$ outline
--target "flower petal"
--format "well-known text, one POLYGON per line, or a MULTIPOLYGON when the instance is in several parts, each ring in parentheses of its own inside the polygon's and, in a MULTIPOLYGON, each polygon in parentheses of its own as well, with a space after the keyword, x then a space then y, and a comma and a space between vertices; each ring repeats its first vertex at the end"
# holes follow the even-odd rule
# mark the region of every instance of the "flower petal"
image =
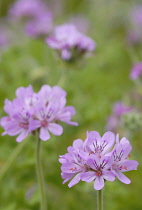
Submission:
POLYGON ((79 182, 80 180, 80 173, 78 173, 71 181, 68 185, 69 188, 73 186, 79 182))
POLYGON ((130 184, 131 183, 130 179, 127 178, 124 174, 119 171, 116 171, 116 175, 118 179, 122 182, 126 184, 130 184))
POLYGON ((49 123, 48 128, 49 131, 53 134, 59 136, 63 133, 63 129, 61 125, 54 123, 49 123))
POLYGON ((115 180, 115 175, 110 171, 105 171, 103 174, 103 178, 107 180, 112 182, 113 181, 115 180))
POLYGON ((84 181, 86 181, 88 183, 92 181, 96 178, 95 172, 91 171, 87 171, 89 172, 84 172, 81 176, 81 180, 84 181))
POLYGON ((26 138, 29 132, 27 131, 29 130, 24 130, 16 139, 17 142, 20 142, 26 138))
POLYGON ((98 177, 96 177, 94 184, 94 188, 97 190, 101 190, 104 186, 104 179, 100 176, 98 177))
POLYGON ((50 135, 47 128, 45 127, 41 127, 40 130, 40 135, 39 136, 41 140, 45 141, 49 139, 50 139, 50 135))
POLYGON ((105 154, 110 150, 113 145, 115 141, 115 137, 114 133, 113 133, 109 131, 107 132, 102 136, 101 140, 101 144, 103 148, 103 150, 101 154, 105 154))

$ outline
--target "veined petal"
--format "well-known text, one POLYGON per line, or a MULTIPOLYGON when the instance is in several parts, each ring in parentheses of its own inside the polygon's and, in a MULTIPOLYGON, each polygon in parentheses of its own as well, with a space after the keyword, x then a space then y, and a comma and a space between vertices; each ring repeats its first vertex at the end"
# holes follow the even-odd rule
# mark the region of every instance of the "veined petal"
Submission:
POLYGON ((79 182, 80 180, 80 173, 78 173, 71 181, 68 185, 69 188, 73 186, 79 182))
POLYGON ((94 188, 97 190, 101 190, 104 186, 104 181, 103 177, 99 176, 97 177, 96 178, 94 184, 94 188))
POLYGON ((100 154, 106 154, 112 147, 115 141, 115 137, 114 133, 113 133, 109 131, 107 132, 102 136, 101 141, 101 145, 102 153, 100 154))
POLYGON ((133 170, 137 170, 138 165, 139 163, 137 161, 133 160, 126 160, 126 161, 122 163, 121 167, 122 167, 121 171, 123 172, 133 170))
POLYGON ((47 128, 45 127, 41 127, 40 130, 40 135, 39 136, 41 140, 45 141, 49 139, 50 139, 50 135, 47 128))
POLYGON ((81 167, 78 165, 74 163, 66 162, 67 163, 63 163, 61 167, 61 170, 65 173, 72 173, 70 174, 75 173, 76 173, 80 171, 81 171, 81 167))
POLYGON ((89 159, 88 158, 87 163, 92 169, 97 170, 98 170, 98 169, 100 165, 98 162, 99 158, 98 157, 94 155, 93 158, 94 159, 89 159))
POLYGON ((49 123, 48 128, 49 131, 53 134, 59 136, 63 133, 63 129, 61 125, 54 123, 49 123))

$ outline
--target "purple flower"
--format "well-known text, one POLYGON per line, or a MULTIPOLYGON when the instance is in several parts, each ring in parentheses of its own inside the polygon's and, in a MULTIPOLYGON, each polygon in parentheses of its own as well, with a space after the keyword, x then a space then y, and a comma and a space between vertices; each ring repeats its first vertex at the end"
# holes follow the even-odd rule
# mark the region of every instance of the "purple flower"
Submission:
POLYGON ((111 157, 109 156, 105 156, 99 157, 96 155, 95 155, 90 158, 92 159, 88 159, 86 163, 90 168, 88 169, 90 170, 84 173, 83 173, 81 178, 83 182, 84 181, 89 182, 94 181, 94 189, 99 190, 101 190, 104 186, 104 180, 106 180, 111 181, 111 182, 115 180, 115 176, 113 172, 110 169, 112 165, 113 161, 111 157))
POLYGON ((130 184, 130 181, 122 172, 133 170, 137 170, 138 162, 133 160, 129 160, 129 154, 132 148, 129 142, 126 138, 122 138, 119 143, 118 135, 115 137, 114 133, 110 132, 107 132, 101 137, 99 133, 95 131, 90 131, 92 132, 87 133, 87 137, 84 142, 80 139, 75 140, 72 146, 68 147, 68 152, 64 155, 60 156, 59 161, 62 164, 61 169, 62 172, 61 175, 64 180, 63 183, 70 181, 68 185, 70 187, 76 184, 80 181, 84 181, 89 182, 94 181, 94 189, 100 190, 104 187, 105 181, 114 181, 116 177, 121 181, 126 184, 130 184))
POLYGON ((35 37, 33 38, 43 37, 47 36, 51 32, 53 23, 52 22, 52 17, 51 13, 47 12, 49 13, 43 13, 39 16, 33 20, 29 21, 26 25, 26 33, 30 36, 35 37))
POLYGON ((101 156, 106 154, 112 147, 113 146, 115 141, 115 137, 114 133, 110 132, 106 132, 101 138, 100 134, 96 131, 92 131, 88 133, 87 134, 87 138, 84 143, 84 147, 85 151, 89 153, 90 154, 88 155, 93 154, 97 155, 101 157, 101 156))
POLYGON ((16 19, 25 18, 34 18, 38 16, 46 10, 47 10, 47 7, 46 6, 42 1, 38 0, 17 0, 11 7, 9 11, 10 16, 16 19))
POLYGON ((73 142, 73 146, 68 147, 68 153, 67 153, 64 155, 60 156, 59 161, 61 163, 62 163, 61 169, 62 171, 61 175, 63 179, 65 179, 63 183, 65 183, 71 179, 72 179, 68 185, 70 187, 71 187, 76 184, 81 180, 81 176, 83 172, 87 170, 87 166, 85 164, 85 160, 79 152, 81 150, 83 145, 83 141, 80 139, 78 139, 73 142))
POLYGON ((62 126, 57 123, 60 121, 62 121, 68 124, 75 125, 79 125, 75 122, 72 122, 71 119, 75 112, 74 107, 70 106, 65 106, 66 102, 66 92, 58 86, 51 87, 47 85, 42 86, 41 90, 35 94, 30 84, 27 88, 21 87, 16 90, 16 97, 13 101, 5 100, 4 110, 9 115, 1 118, 1 125, 5 130, 2 135, 7 134, 11 136, 20 135, 16 139, 17 142, 20 142, 30 134, 38 130, 39 136, 43 141, 48 140, 50 137, 49 131, 50 132, 57 136, 62 134, 63 130, 62 126))
POLYGON ((118 127, 121 121, 121 119, 122 115, 126 114, 132 111, 133 109, 133 107, 127 106, 120 101, 116 102, 113 106, 113 110, 112 113, 108 118, 108 120, 106 128, 108 131, 108 129, 113 131, 114 129, 115 131, 116 127, 118 127))
POLYGON ((57 26, 55 27, 53 35, 52 35, 46 39, 46 42, 48 45, 50 47, 57 50, 60 56, 63 60, 67 60, 67 61, 75 58, 85 53, 93 51, 95 48, 95 42, 90 38, 79 32, 75 26, 76 25, 70 24, 62 24, 64 25, 57 26))
MULTIPOLYGON (((138 165, 138 162, 133 160, 128 160, 129 155, 132 149, 132 147, 129 142, 126 138, 122 138, 119 143, 119 140, 117 140, 116 144, 112 152, 113 161, 112 170, 113 172, 117 177, 120 181, 126 184, 130 184, 131 181, 121 172, 124 172, 132 170, 136 170, 138 165)), ((118 139, 118 136, 117 137, 118 139)))
POLYGON ((132 80, 136 80, 136 79, 140 78, 140 77, 142 74, 142 62, 137 62, 139 63, 135 63, 135 64, 132 68, 131 70, 130 77, 132 80))

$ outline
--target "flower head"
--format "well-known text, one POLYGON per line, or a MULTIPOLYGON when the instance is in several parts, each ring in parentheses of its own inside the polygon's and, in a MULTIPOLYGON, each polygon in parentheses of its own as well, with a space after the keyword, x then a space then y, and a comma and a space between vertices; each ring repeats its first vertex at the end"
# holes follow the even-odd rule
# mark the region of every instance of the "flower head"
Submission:
POLYGON ((16 19, 27 18, 34 18, 38 16, 42 13, 47 9, 46 6, 42 1, 38 0, 17 0, 10 8, 9 12, 10 16, 16 19))
POLYGON ((60 156, 59 161, 62 165, 61 168, 62 172, 61 175, 65 182, 70 181, 68 186, 71 187, 81 181, 91 182, 94 181, 94 187, 96 190, 100 190, 104 187, 105 181, 114 181, 116 177, 121 181, 126 184, 130 184, 130 181, 122 172, 133 170, 137 170, 138 162, 133 160, 129 160, 129 154, 132 148, 129 141, 123 137, 119 143, 118 135, 116 136, 111 132, 107 132, 101 137, 99 133, 95 131, 90 131, 92 132, 87 133, 87 138, 84 142, 80 139, 75 140, 72 146, 68 147, 68 152, 64 155, 60 156))
POLYGON ((50 137, 49 131, 50 132, 57 136, 62 134, 63 130, 62 126, 58 124, 60 120, 68 124, 75 125, 79 125, 75 122, 72 122, 71 119, 75 112, 74 107, 70 106, 66 106, 66 92, 58 86, 51 87, 47 85, 42 86, 41 90, 37 93, 34 92, 30 84, 27 88, 21 87, 16 90, 16 97, 13 101, 5 100, 5 104, 4 109, 8 116, 2 117, 1 120, 1 125, 4 129, 3 135, 7 134, 11 136, 19 135, 15 141, 21 142, 26 136, 35 131, 38 130, 40 138, 44 141, 48 140, 50 137))
POLYGON ((48 45, 50 47, 57 50, 59 53, 60 57, 64 60, 71 60, 81 55, 94 50, 95 48, 95 42, 90 38, 79 32, 75 26, 76 25, 70 24, 62 24, 64 25, 57 26, 55 27, 53 35, 49 36, 46 40, 46 42, 48 45))

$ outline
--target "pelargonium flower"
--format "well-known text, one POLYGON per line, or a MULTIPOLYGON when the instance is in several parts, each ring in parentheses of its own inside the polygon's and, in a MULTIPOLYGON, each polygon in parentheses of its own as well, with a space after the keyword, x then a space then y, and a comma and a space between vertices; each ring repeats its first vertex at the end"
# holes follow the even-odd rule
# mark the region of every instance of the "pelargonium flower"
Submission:
POLYGON ((46 6, 42 1, 38 0, 17 0, 10 8, 9 12, 10 16, 16 19, 27 18, 34 18, 38 16, 44 12, 46 10, 47 10, 46 6))
POLYGON ((130 77, 132 80, 136 80, 136 79, 140 78, 140 77, 142 74, 142 62, 138 62, 136 63, 135 63, 131 70, 130 77))
POLYGON ((70 24, 62 24, 64 25, 57 26, 55 27, 53 35, 49 36, 46 40, 46 42, 50 48, 56 49, 63 60, 71 60, 75 59, 79 56, 88 52, 93 52, 96 46, 95 42, 90 38, 79 32, 75 26, 76 25, 70 24))
POLYGON ((133 107, 128 106, 124 104, 120 101, 119 101, 117 102, 113 105, 113 107, 112 114, 108 117, 106 129, 108 130, 108 129, 112 131, 116 129, 116 127, 118 127, 119 126, 121 121, 121 117, 125 114, 126 114, 132 111, 133 109, 133 107))
POLYGON ((104 186, 106 180, 113 182, 116 177, 122 182, 126 184, 130 184, 130 181, 122 172, 133 170, 137 170, 138 162, 133 160, 129 160, 129 154, 132 148, 129 141, 124 136, 119 143, 118 134, 116 137, 114 133, 108 131, 101 137, 99 133, 95 131, 90 131, 92 132, 87 132, 87 137, 84 142, 80 139, 75 140, 72 146, 69 146, 67 150, 69 152, 64 155, 60 155, 59 162, 62 164, 61 169, 62 172, 61 175, 64 180, 63 183, 70 181, 68 185, 70 187, 76 184, 80 181, 90 182, 94 181, 94 189, 101 190, 104 186))
POLYGON ((6 135, 7 134, 11 136, 20 135, 16 139, 17 142, 20 142, 30 134, 38 130, 40 139, 44 140, 48 140, 50 137, 49 131, 55 135, 61 135, 63 131, 62 126, 58 124, 59 120, 69 124, 77 126, 77 123, 70 120, 75 113, 75 109, 71 106, 66 106, 66 92, 61 88, 57 86, 51 87, 47 85, 42 86, 41 90, 37 93, 34 92, 30 84, 27 88, 21 87, 16 90, 16 97, 13 101, 5 100, 5 104, 4 109, 8 116, 2 117, 0 123, 5 130, 2 135, 6 135))

